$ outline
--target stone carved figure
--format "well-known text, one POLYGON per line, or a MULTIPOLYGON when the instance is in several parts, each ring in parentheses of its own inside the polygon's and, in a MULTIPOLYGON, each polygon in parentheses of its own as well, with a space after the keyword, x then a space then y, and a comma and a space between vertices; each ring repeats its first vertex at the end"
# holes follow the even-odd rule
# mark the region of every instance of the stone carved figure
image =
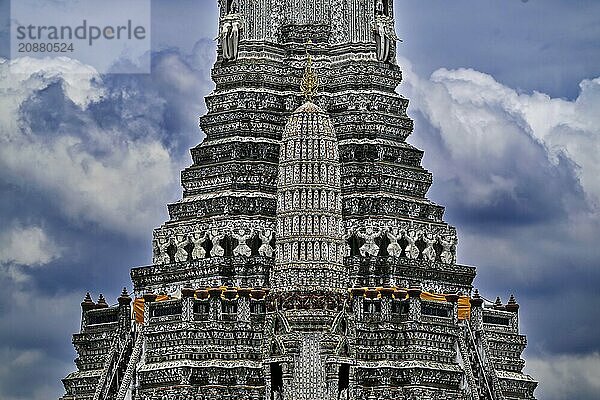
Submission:
POLYGON ((448 236, 444 239, 440 238, 440 243, 442 247, 441 259, 443 263, 450 264, 454 263, 454 255, 452 250, 455 244, 455 240, 452 236, 448 236))
POLYGON ((203 247, 204 242, 207 240, 208 236, 208 232, 204 232, 206 233, 200 237, 200 234, 195 234, 194 237, 195 240, 193 242, 194 246, 192 254, 192 258, 195 259, 204 259, 206 256, 206 252, 204 248, 203 247))
POLYGON ((223 58, 226 60, 233 60, 237 59, 240 37, 241 25, 238 20, 226 20, 223 24, 221 29, 220 38, 222 49, 223 58))
POLYGON ((176 244, 175 241, 172 237, 171 241, 174 246, 176 246, 175 261, 178 262, 183 262, 187 261, 187 252, 185 251, 185 247, 187 243, 187 237, 186 239, 180 238, 176 244))
POLYGON ((435 242, 434 238, 429 236, 421 231, 420 235, 420 239, 427 245, 423 251, 423 258, 426 260, 431 261, 435 261, 436 257, 436 252, 433 246, 435 242))
POLYGON ((259 232, 259 237, 262 243, 258 251, 260 256, 269 257, 273 257, 273 248, 270 243, 273 237, 273 232, 269 229, 265 229, 264 232, 259 232))
POLYGON ((215 229, 214 229, 210 232, 209 236, 212 243, 212 248, 210 252, 211 257, 220 257, 224 256, 224 249, 219 242, 225 238, 225 234, 223 233, 219 233, 219 231, 215 229))
POLYGON ((365 243, 360 248, 360 252, 363 257, 368 255, 371 256, 377 256, 379 252, 379 246, 375 242, 375 238, 379 236, 379 233, 374 231, 373 227, 367 227, 365 233, 357 232, 357 235, 361 238, 365 240, 365 243))
POLYGON ((234 21, 232 24, 232 28, 229 37, 229 43, 231 59, 233 60, 237 59, 240 36, 241 25, 239 21, 234 21))
POLYGON ((233 252, 234 256, 240 256, 250 257, 252 252, 250 247, 246 243, 252 236, 251 234, 245 235, 245 231, 243 229, 239 229, 237 234, 235 233, 232 234, 233 238, 238 241, 238 245, 234 248, 233 252))
POLYGON ((418 239, 416 232, 412 230, 407 233, 405 237, 408 243, 405 252, 408 258, 413 259, 417 259, 419 255, 420 252, 417 246, 416 247, 416 242, 418 239))
POLYGON ((223 58, 227 60, 231 60, 230 49, 228 40, 228 36, 232 26, 230 22, 226 21, 227 22, 224 22, 221 29, 220 38, 222 48, 223 58))
POLYGON ((162 253, 160 247, 157 240, 153 240, 152 244, 153 248, 153 257, 152 259, 154 264, 160 264, 162 260, 161 259, 162 253))
POLYGON ((386 235, 390 241, 390 243, 387 248, 389 256, 394 257, 400 257, 401 253, 402 253, 402 249, 398 241, 402 236, 402 233, 398 233, 398 228, 387 229, 386 235))
POLYGON ((154 240, 153 243, 153 262, 156 264, 168 264, 170 261, 170 259, 167 252, 167 246, 164 246, 162 250, 158 240, 154 240))
POLYGON ((382 20, 378 20, 376 23, 375 32, 376 43, 377 53, 377 58, 379 61, 386 62, 389 58, 390 55, 391 41, 390 35, 388 33, 388 26, 386 22, 382 20))
POLYGON ((153 259, 156 263, 158 261, 161 255, 161 252, 160 247, 157 240, 153 240, 152 244, 153 246, 153 259))

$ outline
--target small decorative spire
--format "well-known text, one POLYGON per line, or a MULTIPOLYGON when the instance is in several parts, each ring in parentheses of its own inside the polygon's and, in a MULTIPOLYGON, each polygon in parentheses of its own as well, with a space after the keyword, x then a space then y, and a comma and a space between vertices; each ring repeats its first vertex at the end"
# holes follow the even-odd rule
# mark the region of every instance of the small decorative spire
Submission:
POLYGON ((132 300, 126 288, 124 287, 122 292, 119 298, 118 299, 119 305, 126 305, 130 304, 132 300))
POLYGON ((93 301, 89 292, 87 292, 85 297, 84 299, 84 303, 93 303, 93 301))
POLYGON ((482 306, 484 302, 483 298, 481 298, 480 294, 478 289, 475 289, 470 301, 471 306, 474 307, 482 307, 482 306))
POLYGON ((497 309, 504 309, 503 304, 500 297, 498 296, 494 304, 494 308, 497 309))
POLYGON ((97 308, 108 308, 108 304, 107 304, 105 299, 102 293, 101 295, 100 293, 99 298, 97 304, 97 308))
POLYGON ((306 57, 307 55, 306 65, 301 85, 300 84, 301 89, 306 101, 311 102, 313 98, 317 93, 319 84, 319 80, 317 75, 313 67, 312 56, 309 52, 309 46, 313 42, 309 40, 306 47, 306 57))
POLYGON ((89 292, 88 292, 85 297, 81 305, 83 311, 87 311, 95 308, 97 306, 96 305, 93 301, 89 292))
POLYGON ((505 308, 508 311, 516 313, 519 309, 520 307, 515 298, 514 294, 511 294, 510 298, 505 308))

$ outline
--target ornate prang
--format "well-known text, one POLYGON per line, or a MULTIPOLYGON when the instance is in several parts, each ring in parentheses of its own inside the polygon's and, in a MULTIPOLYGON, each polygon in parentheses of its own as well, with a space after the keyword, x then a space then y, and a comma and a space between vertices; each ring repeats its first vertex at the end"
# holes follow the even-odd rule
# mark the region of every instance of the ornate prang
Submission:
POLYGON ((519 333, 519 306, 512 295, 506 305, 488 302, 473 287, 475 267, 456 264, 457 231, 444 221, 444 208, 427 198, 433 175, 422 167, 423 152, 406 142, 414 127, 407 114, 408 100, 395 92, 403 76, 395 61, 396 41, 393 0, 219 0, 218 59, 211 73, 217 87, 206 99, 208 112, 199 121, 206 138, 191 151, 193 164, 182 172, 183 198, 168 206, 169 220, 152 232, 152 265, 132 269, 133 297, 125 289, 113 307, 101 295, 96 305, 88 293, 81 305, 81 330, 72 337, 77 354, 77 370, 63 380, 66 393, 61 400, 207 400, 351 400, 397 399, 476 400, 533 400, 537 382, 523 372, 526 338, 519 333))

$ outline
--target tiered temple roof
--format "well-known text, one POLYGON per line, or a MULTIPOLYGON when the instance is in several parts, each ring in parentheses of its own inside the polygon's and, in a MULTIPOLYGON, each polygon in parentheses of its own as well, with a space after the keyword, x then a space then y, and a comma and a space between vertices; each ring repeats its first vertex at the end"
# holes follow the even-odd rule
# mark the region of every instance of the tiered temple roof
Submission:
POLYGON ((406 142, 414 127, 407 113, 408 101, 395 91, 403 76, 397 62, 393 2, 389 0, 220 0, 218 59, 211 74, 217 87, 206 99, 208 112, 199 123, 207 138, 191 151, 193 164, 182 172, 183 198, 168 206, 170 219, 153 232, 153 264, 131 270, 133 300, 125 290, 114 307, 87 296, 82 304, 82 327, 72 340, 78 353, 77 370, 63 380, 66 392, 61 400, 176 400, 181 399, 316 400, 422 400, 532 400, 537 383, 523 372, 526 339, 519 331, 519 307, 513 296, 508 303, 485 301, 473 287, 475 268, 456 263, 457 232, 443 220, 444 208, 426 198, 433 176, 421 166, 423 152, 406 142))

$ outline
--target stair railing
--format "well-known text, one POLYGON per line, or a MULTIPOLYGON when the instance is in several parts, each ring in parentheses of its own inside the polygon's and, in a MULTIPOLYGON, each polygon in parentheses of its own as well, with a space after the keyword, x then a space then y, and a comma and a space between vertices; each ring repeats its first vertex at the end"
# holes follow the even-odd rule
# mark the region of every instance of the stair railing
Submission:
POLYGON ((483 378, 484 382, 484 388, 490 400, 496 400, 494 393, 488 380, 487 372, 487 368, 485 366, 478 348, 476 340, 470 325, 470 321, 466 321, 466 325, 469 339, 473 349, 473 354, 475 355, 477 363, 481 369, 481 374, 483 378))
POLYGON ((141 330, 137 334, 133 350, 130 357, 125 373, 121 382, 117 396, 115 400, 124 400, 131 385, 132 380, 137 366, 140 360, 142 354, 143 348, 144 337, 141 330))

